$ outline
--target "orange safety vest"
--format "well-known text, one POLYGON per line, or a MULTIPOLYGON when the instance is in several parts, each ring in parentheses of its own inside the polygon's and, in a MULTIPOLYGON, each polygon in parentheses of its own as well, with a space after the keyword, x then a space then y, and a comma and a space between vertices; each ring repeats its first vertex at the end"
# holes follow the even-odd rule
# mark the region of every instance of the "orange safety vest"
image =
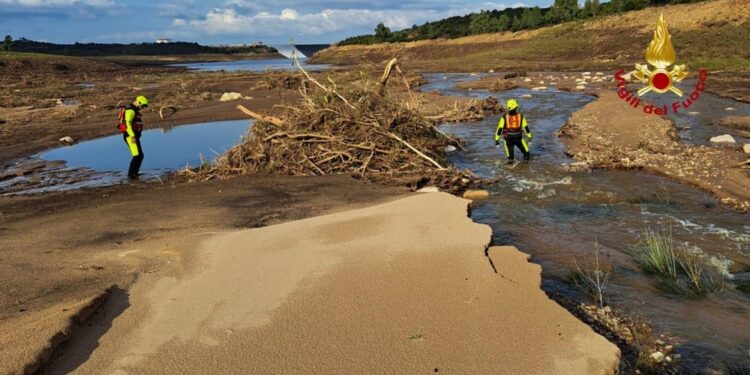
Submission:
POLYGON ((513 134, 518 133, 522 131, 523 118, 522 114, 519 113, 515 115, 511 115, 505 114, 505 122, 504 133, 509 134, 513 134))
POLYGON ((135 116, 132 123, 133 131, 139 134, 143 129, 143 125, 140 114, 137 108, 131 105, 125 107, 121 107, 118 116, 118 124, 117 126, 121 133, 127 133, 127 125, 126 121, 125 116, 126 111, 130 109, 135 111, 135 116))

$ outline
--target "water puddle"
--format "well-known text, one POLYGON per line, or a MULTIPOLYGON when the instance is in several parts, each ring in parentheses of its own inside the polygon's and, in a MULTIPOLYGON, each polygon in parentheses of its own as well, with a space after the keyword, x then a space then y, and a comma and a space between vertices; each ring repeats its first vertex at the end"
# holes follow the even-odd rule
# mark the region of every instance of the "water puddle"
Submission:
MULTIPOLYGON (((38 193, 48 191, 57 191, 117 184, 124 182, 131 156, 121 134, 110 136, 54 149, 15 162, 0 175, 0 194, 38 193)), ((247 120, 234 120, 181 126, 168 129, 155 129, 144 131, 141 140, 145 157, 141 170, 143 179, 159 180, 161 175, 188 166, 198 166, 204 162, 210 162, 229 148, 241 141, 248 131, 251 123, 247 120)))
MULTIPOLYGON (((174 64, 169 66, 182 67, 193 70, 206 71, 250 71, 259 72, 271 70, 292 71, 297 69, 291 59, 262 59, 258 60, 246 60, 219 62, 188 63, 180 64, 174 64)), ((330 68, 330 65, 316 64, 307 64, 303 61, 307 59, 301 59, 300 62, 305 69, 309 71, 317 71, 330 68)))
MULTIPOLYGON (((658 176, 636 171, 615 171, 569 172, 562 166, 573 161, 564 155, 564 148, 555 133, 573 113, 595 98, 579 93, 563 92, 552 89, 537 92, 520 88, 492 95, 503 101, 509 97, 520 98, 520 105, 534 134, 531 163, 506 166, 504 149, 495 147, 493 135, 499 116, 492 116, 480 122, 442 125, 444 129, 467 142, 467 151, 448 154, 451 162, 459 168, 469 168, 481 176, 501 179, 490 190, 492 194, 489 200, 478 202, 472 213, 472 218, 493 228, 494 244, 511 244, 532 255, 534 260, 543 266, 545 290, 560 291, 574 298, 583 296, 567 282, 576 268, 575 258, 592 255, 597 247, 605 252, 616 268, 607 293, 609 303, 653 322, 656 327, 676 335, 684 344, 679 348, 688 367, 699 368, 714 361, 743 359, 750 344, 750 296, 734 290, 729 279, 750 269, 750 229, 747 216, 724 207, 713 198, 697 190, 658 176), (696 299, 666 293, 656 286, 653 278, 644 274, 633 260, 633 248, 645 227, 670 231, 677 242, 700 254, 703 261, 727 277, 727 289, 703 299, 696 299)), ((444 79, 438 74, 439 87, 447 87, 461 77, 444 79)), ((701 128, 709 127, 702 116, 690 120, 701 128)), ((487 91, 473 90, 469 95, 480 98, 490 95, 487 91)), ((445 92, 452 95, 457 89, 448 87, 445 92)), ((722 113, 727 105, 721 101, 722 113)), ((742 107, 733 101, 732 107, 742 107)))

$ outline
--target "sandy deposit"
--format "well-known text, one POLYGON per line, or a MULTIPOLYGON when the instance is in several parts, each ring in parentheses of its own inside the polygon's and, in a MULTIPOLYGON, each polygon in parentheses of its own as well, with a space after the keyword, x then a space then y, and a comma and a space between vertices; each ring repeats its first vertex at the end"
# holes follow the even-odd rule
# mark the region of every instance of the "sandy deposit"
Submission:
POLYGON ((378 206, 265 227, 210 236, 192 255, 195 266, 173 277, 145 276, 130 294, 131 307, 116 319, 86 363, 76 366, 87 354, 70 350, 51 370, 74 369, 83 374, 126 373, 410 373, 423 372, 549 374, 615 374, 619 361, 619 349, 548 298, 540 288, 540 266, 528 262, 528 256, 511 247, 491 247, 484 253, 491 236, 489 227, 473 223, 466 215, 469 201, 442 193, 420 194, 378 206))
POLYGON ((644 169, 667 176, 707 191, 719 198, 721 202, 741 211, 750 210, 750 175, 739 165, 747 159, 739 147, 698 146, 681 143, 676 139, 674 125, 669 119, 643 112, 642 108, 634 109, 610 90, 598 90, 599 98, 573 114, 559 133, 572 156, 592 167, 644 169))

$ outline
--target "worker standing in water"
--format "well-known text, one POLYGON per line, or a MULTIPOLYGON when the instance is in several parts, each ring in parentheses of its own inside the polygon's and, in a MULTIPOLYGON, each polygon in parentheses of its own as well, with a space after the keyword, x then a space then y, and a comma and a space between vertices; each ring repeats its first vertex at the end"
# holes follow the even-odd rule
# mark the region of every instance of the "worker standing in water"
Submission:
POLYGON ((124 140, 128 146, 132 156, 127 175, 128 179, 138 179, 140 168, 144 158, 144 155, 140 141, 141 134, 143 129, 143 125, 140 113, 141 109, 148 107, 148 99, 144 96, 138 96, 132 104, 122 108, 119 114, 119 123, 118 127, 123 136, 124 140))
POLYGON ((495 144, 499 148, 500 137, 504 139, 505 152, 508 159, 507 164, 512 164, 514 161, 514 156, 515 146, 522 150, 524 163, 530 161, 530 154, 529 145, 524 136, 530 141, 532 138, 532 134, 528 126, 525 116, 518 111, 518 101, 512 98, 507 100, 506 105, 507 112, 500 118, 495 135, 495 144))

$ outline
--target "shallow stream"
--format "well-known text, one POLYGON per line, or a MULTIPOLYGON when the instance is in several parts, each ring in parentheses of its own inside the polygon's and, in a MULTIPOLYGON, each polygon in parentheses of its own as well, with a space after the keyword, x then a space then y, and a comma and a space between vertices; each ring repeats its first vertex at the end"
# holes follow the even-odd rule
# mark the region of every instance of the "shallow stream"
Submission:
MULTIPOLYGON (((503 102, 510 97, 517 98, 533 132, 532 162, 507 166, 503 148, 495 148, 493 135, 499 116, 492 116, 481 122, 443 125, 444 129, 467 142, 467 151, 451 153, 450 162, 461 168, 468 168, 486 178, 501 178, 497 184, 489 188, 492 194, 489 200, 479 201, 472 213, 473 220, 492 226, 495 245, 511 244, 528 253, 543 266, 544 288, 549 292, 560 292, 579 301, 586 297, 569 281, 583 259, 592 256, 598 248, 615 267, 605 297, 609 304, 652 322, 657 329, 668 332, 677 337, 686 368, 695 370, 710 364, 718 369, 727 361, 736 361, 747 357, 750 346, 750 296, 733 289, 732 279, 750 276, 750 218, 720 205, 717 200, 700 191, 665 178, 637 171, 618 171, 568 172, 563 166, 574 161, 565 155, 563 146, 555 133, 573 113, 596 98, 584 94, 551 90, 537 92, 520 88, 493 94, 503 102), (646 227, 671 232, 675 241, 700 254, 702 261, 718 275, 723 274, 726 279, 724 290, 701 298, 665 292, 653 277, 643 273, 633 257, 640 236, 646 227)), ((714 105, 702 108, 705 114, 677 119, 695 134, 717 133, 705 120, 725 115, 726 99, 713 98, 714 105)), ((455 95, 458 91, 452 86, 467 76, 439 74, 426 77, 433 82, 428 88, 455 95)), ((476 97, 488 97, 488 91, 476 90, 464 93, 476 97)))

